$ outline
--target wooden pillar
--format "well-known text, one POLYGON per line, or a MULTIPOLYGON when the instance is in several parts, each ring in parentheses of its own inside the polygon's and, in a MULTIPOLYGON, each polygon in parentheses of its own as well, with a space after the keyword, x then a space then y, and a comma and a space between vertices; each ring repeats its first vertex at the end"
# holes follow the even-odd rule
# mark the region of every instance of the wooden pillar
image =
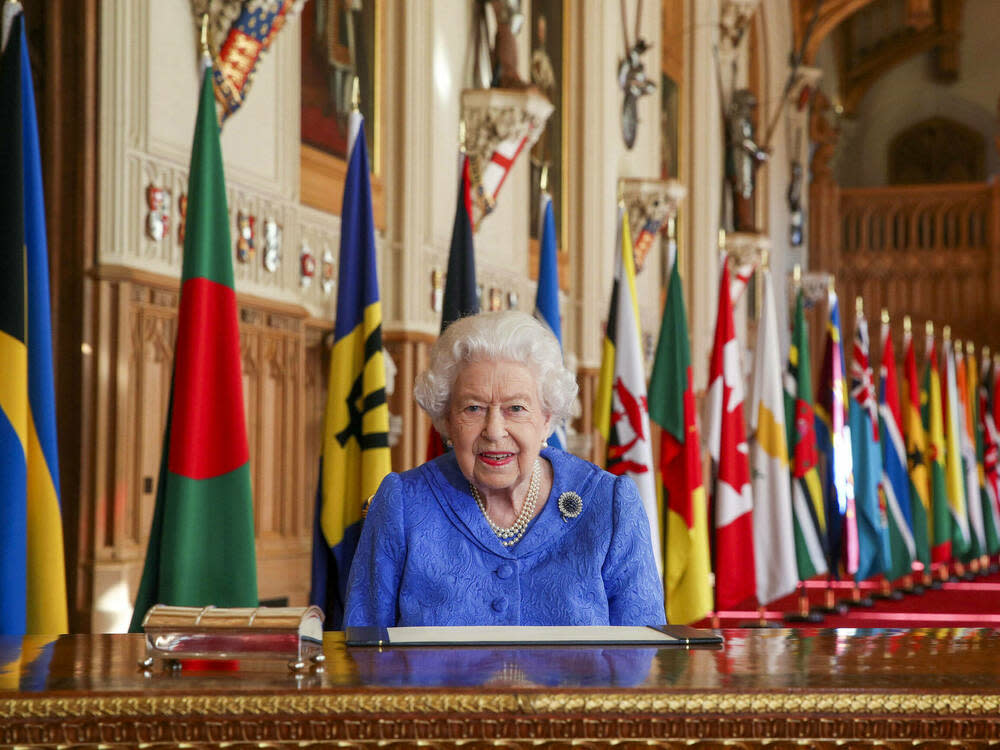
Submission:
POLYGON ((96 255, 97 217, 98 0, 81 0, 69 3, 56 0, 24 3, 29 43, 40 40, 32 52, 45 195, 50 271, 57 424, 60 468, 60 490, 66 552, 70 630, 77 633, 87 628, 81 617, 80 604, 89 598, 87 585, 73 562, 86 556, 91 522, 83 506, 89 475, 81 464, 81 443, 93 411, 88 393, 92 382, 92 361, 88 332, 87 276, 96 255))

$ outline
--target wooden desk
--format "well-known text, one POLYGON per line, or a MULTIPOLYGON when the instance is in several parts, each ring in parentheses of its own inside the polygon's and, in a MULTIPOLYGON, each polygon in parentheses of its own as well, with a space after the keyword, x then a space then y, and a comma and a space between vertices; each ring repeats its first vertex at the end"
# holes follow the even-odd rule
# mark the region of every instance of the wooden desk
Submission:
POLYGON ((351 747, 369 745, 451 747, 464 740, 503 740, 506 747, 565 747, 579 739, 588 747, 615 740, 652 741, 656 747, 745 747, 779 740, 779 747, 841 748, 872 744, 892 748, 928 742, 981 748, 1000 741, 1000 630, 726 630, 724 649, 618 648, 476 648, 346 649, 341 633, 326 636, 327 670, 297 678, 284 671, 188 672, 173 675, 158 668, 145 676, 136 664, 144 655, 142 637, 121 635, 63 636, 43 650, 35 639, 0 638, 0 679, 0 744, 113 746, 221 743, 316 746, 335 742, 351 747))

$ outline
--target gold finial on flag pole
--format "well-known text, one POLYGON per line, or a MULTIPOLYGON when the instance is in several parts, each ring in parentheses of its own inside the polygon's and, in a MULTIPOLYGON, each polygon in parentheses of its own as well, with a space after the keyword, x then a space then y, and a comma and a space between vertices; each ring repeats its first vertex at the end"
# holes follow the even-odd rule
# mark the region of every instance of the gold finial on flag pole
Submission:
POLYGON ((726 229, 719 229, 718 234, 718 248, 723 251, 727 250, 726 249, 726 229))
POLYGON ((912 323, 911 319, 909 315, 904 315, 903 321, 904 335, 910 335, 912 331, 912 323))
POLYGON ((546 192, 548 183, 548 163, 542 166, 540 177, 540 188, 541 192, 546 192))
POLYGON ((990 359, 990 350, 989 346, 984 345, 981 350, 982 359, 984 363, 990 359))
POLYGON ((860 317, 864 315, 864 308, 863 299, 861 296, 857 296, 855 301, 856 305, 856 315, 860 317))
POLYGON ((801 265, 797 263, 793 267, 793 282, 797 285, 801 285, 802 275, 802 269, 801 265))
POLYGON ((835 292, 835 280, 832 274, 828 277, 828 292, 835 292))
POLYGON ((459 123, 459 132, 458 136, 459 144, 459 149, 462 154, 466 153, 467 127, 465 119, 461 119, 459 123))
POLYGON ((966 341, 966 352, 968 356, 975 356, 975 344, 971 341, 966 341))
POLYGON ((934 337, 934 325, 932 321, 927 321, 925 324, 925 332, 928 337, 934 337))
POLYGON ((208 33, 209 15, 208 13, 204 13, 201 20, 200 43, 200 50, 202 55, 210 55, 210 52, 208 42, 208 33))
POLYGON ((359 78, 356 74, 352 80, 352 111, 357 112, 360 110, 360 85, 359 78))
POLYGON ((760 265, 762 269, 769 269, 769 251, 766 249, 761 249, 761 261, 760 265))
POLYGON ((944 341, 950 342, 951 336, 951 330, 950 325, 945 325, 942 330, 942 337, 944 341))
POLYGON ((884 324, 890 324, 890 317, 889 312, 887 308, 881 308, 881 322, 884 324))
POLYGON ((964 350, 963 343, 961 339, 956 339, 954 343, 955 351, 956 355, 962 356, 964 350))
POLYGON ((668 239, 672 240, 676 240, 676 219, 674 216, 670 216, 667 221, 667 235, 668 239))

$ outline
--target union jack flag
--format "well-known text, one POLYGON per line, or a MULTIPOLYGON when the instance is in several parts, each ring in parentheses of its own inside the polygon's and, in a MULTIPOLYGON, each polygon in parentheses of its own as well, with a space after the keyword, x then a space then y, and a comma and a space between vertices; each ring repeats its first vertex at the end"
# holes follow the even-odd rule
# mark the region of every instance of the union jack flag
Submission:
POLYGON ((875 396, 875 390, 869 356, 870 346, 869 342, 868 325, 863 313, 859 310, 856 317, 853 356, 850 373, 851 377, 851 395, 869 414, 872 420, 873 440, 879 441, 878 418, 878 408, 875 396))

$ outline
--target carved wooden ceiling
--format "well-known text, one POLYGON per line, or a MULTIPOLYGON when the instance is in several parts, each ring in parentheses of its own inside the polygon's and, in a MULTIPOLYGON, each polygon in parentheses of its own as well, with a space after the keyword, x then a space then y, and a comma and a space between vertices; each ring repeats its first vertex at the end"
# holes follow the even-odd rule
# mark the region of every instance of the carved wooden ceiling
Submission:
POLYGON ((803 62, 812 65, 823 39, 833 34, 838 66, 840 99, 846 115, 853 115, 867 90, 891 68, 916 55, 933 51, 933 73, 942 80, 953 80, 958 76, 960 29, 964 0, 792 0, 793 18, 797 49, 804 49, 803 62))

